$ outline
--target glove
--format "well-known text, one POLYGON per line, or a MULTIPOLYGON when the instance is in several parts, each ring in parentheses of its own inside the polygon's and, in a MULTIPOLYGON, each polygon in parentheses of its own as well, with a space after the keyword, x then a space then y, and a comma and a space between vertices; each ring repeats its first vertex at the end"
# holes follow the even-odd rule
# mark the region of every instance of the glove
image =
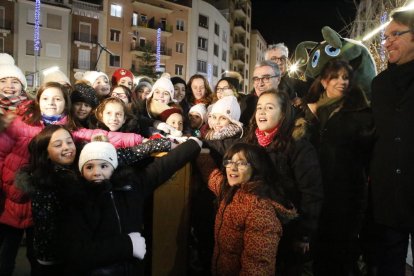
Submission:
POLYGON ((201 148, 202 148, 203 142, 197 138, 192 136, 193 137, 189 137, 189 139, 196 141, 197 143, 200 147, 201 148))
POLYGON ((172 127, 167 124, 163 122, 159 122, 159 121, 155 123, 154 122, 154 127, 156 127, 156 129, 160 130, 167 134, 169 134, 171 130, 172 129, 173 129, 172 127))
POLYGON ((132 242, 133 246, 133 256, 141 260, 143 259, 146 253, 146 249, 145 238, 141 237, 141 234, 138 232, 133 232, 128 234, 132 242))

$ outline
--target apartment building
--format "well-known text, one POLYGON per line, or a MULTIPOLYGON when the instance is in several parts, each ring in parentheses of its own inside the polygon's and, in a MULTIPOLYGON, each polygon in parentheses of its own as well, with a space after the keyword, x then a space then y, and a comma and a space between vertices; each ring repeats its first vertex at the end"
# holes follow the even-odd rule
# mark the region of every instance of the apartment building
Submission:
POLYGON ((71 60, 70 64, 71 68, 69 75, 71 82, 75 82, 74 74, 79 71, 85 71, 98 69, 98 58, 99 54, 104 55, 102 48, 100 48, 98 39, 99 31, 100 19, 102 16, 103 5, 99 4, 90 3, 86 1, 72 0, 71 34, 69 34, 71 41, 71 60))
POLYGON ((230 26, 228 21, 217 9, 207 2, 200 0, 194 0, 192 3, 191 21, 190 26, 192 30, 189 39, 190 43, 189 56, 192 57, 189 64, 189 76, 196 74, 201 74, 206 77, 213 88, 224 72, 229 69, 230 62, 229 58, 230 40, 230 26))
MULTIPOLYGON (((264 60, 264 55, 267 48, 267 44, 265 40, 259 31, 254 29, 251 33, 251 37, 250 58, 250 65, 249 72, 253 73, 256 63, 260 62, 264 60)), ((253 83, 249 81, 249 90, 250 92, 253 88, 253 83)))
POLYGON ((58 66, 63 73, 68 74, 70 67, 69 61, 70 53, 70 43, 71 39, 69 35, 70 31, 70 15, 71 9, 68 0, 41 1, 41 12, 39 16, 40 28, 39 32, 40 38, 40 48, 39 55, 35 58, 34 45, 35 9, 35 1, 19 0, 15 4, 14 34, 15 50, 13 55, 19 66, 27 76, 28 86, 35 86, 36 76, 42 73, 42 71, 53 66, 58 66))
POLYGON ((0 1, 0 53, 4 52, 9 54, 13 56, 14 54, 14 33, 13 28, 15 27, 14 22, 14 17, 15 5, 14 1, 9 0, 0 1))

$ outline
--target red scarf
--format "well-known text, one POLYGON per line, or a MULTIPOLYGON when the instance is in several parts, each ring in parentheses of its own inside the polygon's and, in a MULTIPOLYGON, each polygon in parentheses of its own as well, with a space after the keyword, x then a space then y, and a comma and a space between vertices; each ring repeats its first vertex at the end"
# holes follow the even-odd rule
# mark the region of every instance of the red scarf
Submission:
POLYGON ((273 139, 277 133, 279 128, 279 123, 274 129, 269 132, 267 132, 259 130, 259 128, 256 128, 255 133, 259 144, 263 147, 265 147, 269 145, 273 140, 273 139))

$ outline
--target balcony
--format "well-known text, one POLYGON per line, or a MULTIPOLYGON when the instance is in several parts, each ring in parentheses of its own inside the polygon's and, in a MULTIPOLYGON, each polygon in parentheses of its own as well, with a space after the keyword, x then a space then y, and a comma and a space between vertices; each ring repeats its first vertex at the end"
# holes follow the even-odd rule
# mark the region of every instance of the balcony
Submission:
POLYGON ((247 15, 245 4, 247 3, 243 2, 245 3, 240 3, 240 2, 235 5, 234 15, 237 19, 237 17, 245 18, 247 15))
POLYGON ((98 39, 96 35, 90 35, 90 34, 75 32, 77 33, 73 33, 73 41, 76 45, 77 47, 84 46, 88 47, 91 49, 96 46, 98 39))
POLYGON ((91 11, 100 12, 103 10, 103 6, 98 4, 88 3, 84 1, 73 0, 72 5, 73 3, 73 9, 83 10, 87 10, 91 11))
POLYGON ((245 62, 245 58, 243 54, 241 54, 233 56, 233 63, 238 66, 240 66, 238 65, 244 66, 245 62))
MULTIPOLYGON (((132 46, 131 45, 131 50, 132 54, 135 54, 139 56, 143 56, 144 53, 149 50, 151 53, 155 55, 157 51, 157 48, 155 43, 153 42, 149 42, 144 45, 132 46)), ((166 59, 170 59, 172 55, 172 49, 170 48, 165 47, 165 45, 161 45, 160 50, 161 58, 166 59)))
POLYGON ((234 32, 237 33, 244 33, 246 32, 246 28, 245 25, 246 27, 245 21, 241 21, 237 20, 234 23, 234 32))
POLYGON ((169 14, 173 12, 173 10, 167 7, 162 4, 160 4, 146 3, 141 0, 135 1, 136 0, 132 1, 134 7, 138 8, 140 10, 150 11, 154 13, 160 13, 169 14))
POLYGON ((245 45, 246 43, 245 38, 242 37, 241 39, 240 37, 238 38, 236 37, 233 41, 233 48, 236 50, 243 50, 245 49, 245 45))
POLYGON ((0 24, 0 36, 6 37, 11 33, 12 27, 12 23, 9 19, 8 21, 2 22, 0 24))
POLYGON ((167 25, 161 21, 155 22, 155 20, 150 20, 146 21, 141 21, 136 25, 132 25, 132 30, 135 31, 148 31, 156 35, 158 28, 161 28, 161 36, 166 37, 170 37, 172 34, 173 26, 171 25, 167 25))

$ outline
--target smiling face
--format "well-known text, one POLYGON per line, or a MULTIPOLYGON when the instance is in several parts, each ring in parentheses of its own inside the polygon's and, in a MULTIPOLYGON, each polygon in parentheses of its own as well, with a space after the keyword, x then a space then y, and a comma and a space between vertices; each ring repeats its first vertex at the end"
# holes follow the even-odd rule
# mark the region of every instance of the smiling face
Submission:
POLYGON ((181 114, 177 113, 173 113, 167 118, 166 123, 176 129, 182 131, 183 129, 183 118, 181 114))
POLYGON ((391 21, 389 25, 385 28, 384 36, 389 38, 385 41, 384 46, 387 52, 388 56, 388 62, 393 63, 400 65, 408 62, 414 60, 414 32, 408 32, 399 36, 393 36, 392 34, 396 32, 403 32, 409 30, 409 27, 403 24, 401 24, 395 21, 391 21))
POLYGON ((349 86, 349 76, 346 70, 345 69, 341 69, 335 74, 333 74, 328 77, 331 79, 322 79, 321 82, 326 91, 329 98, 333 98, 338 97, 343 95, 348 88, 349 86))
POLYGON ((268 91, 272 89, 277 89, 278 86, 280 81, 280 77, 275 77, 274 78, 275 74, 272 68, 273 67, 268 66, 255 67, 253 75, 253 79, 257 78, 259 80, 257 81, 253 81, 254 88, 257 95, 260 96, 260 94, 266 91, 268 91), (264 77, 265 77, 269 77, 267 83, 264 77))
POLYGON ((252 175, 252 169, 250 165, 236 165, 237 163, 240 164, 244 164, 248 163, 246 158, 243 152, 238 152, 232 156, 231 161, 234 163, 227 166, 226 167, 226 173, 228 182, 230 186, 233 186, 243 184, 247 182, 251 179, 252 175))
POLYGON ((258 125, 259 130, 267 132, 271 132, 280 122, 282 115, 280 104, 276 95, 269 93, 270 94, 265 94, 259 98, 257 103, 255 116, 257 127, 258 125))
POLYGON ((40 96, 39 101, 39 105, 41 112, 42 115, 50 116, 61 115, 63 112, 65 108, 65 100, 63 94, 63 93, 59 88, 53 87, 48 87, 50 88, 46 88, 40 96))
POLYGON ((185 85, 182 83, 177 83, 175 84, 174 85, 175 92, 174 96, 176 100, 178 103, 182 101, 184 99, 185 95, 185 85))
POLYGON ((108 162, 104 160, 91 160, 87 162, 86 162, 82 168, 82 174, 85 179, 90 182, 100 183, 102 181, 110 179, 111 176, 114 170, 113 166, 108 162))
POLYGON ((53 163, 61 165, 71 165, 74 161, 76 153, 76 148, 73 140, 71 136, 67 130, 63 129, 59 129, 53 133, 49 142, 47 149, 49 158, 53 163))
POLYGON ((209 119, 209 121, 211 128, 213 128, 216 132, 227 126, 231 123, 229 119, 225 116, 220 114, 209 114, 211 115, 209 119))
POLYGON ((170 103, 171 99, 171 95, 170 94, 167 90, 164 90, 160 88, 158 89, 156 89, 153 94, 152 99, 153 100, 161 103, 166 104, 170 103))
POLYGON ((22 91, 23 87, 21 83, 17 78, 11 77, 8 77, 0 79, 0 94, 2 94, 6 96, 19 96, 22 91))
POLYGON ((92 110, 92 106, 84 102, 76 102, 72 104, 73 115, 80 120, 84 120, 85 119, 90 115, 92 110))
POLYGON ((102 122, 107 126, 110 131, 116 131, 120 129, 125 122, 126 121, 125 112, 123 107, 120 103, 112 102, 107 102, 105 106, 102 113, 102 122))
POLYGON ((131 90, 133 86, 133 80, 129 77, 123 77, 118 81, 117 85, 122 85, 129 88, 131 90))
POLYGON ((124 88, 117 86, 119 87, 114 88, 111 94, 111 97, 115 97, 119 98, 126 104, 128 104, 129 103, 128 96, 125 91, 124 88))
POLYGON ((194 78, 191 84, 191 90, 195 99, 198 100, 203 99, 206 93, 206 89, 205 87, 204 80, 201 78, 194 78))
POLYGON ((93 85, 93 87, 95 90, 98 96, 99 97, 101 98, 107 96, 110 92, 110 86, 109 81, 105 76, 101 76, 97 78, 93 85))

